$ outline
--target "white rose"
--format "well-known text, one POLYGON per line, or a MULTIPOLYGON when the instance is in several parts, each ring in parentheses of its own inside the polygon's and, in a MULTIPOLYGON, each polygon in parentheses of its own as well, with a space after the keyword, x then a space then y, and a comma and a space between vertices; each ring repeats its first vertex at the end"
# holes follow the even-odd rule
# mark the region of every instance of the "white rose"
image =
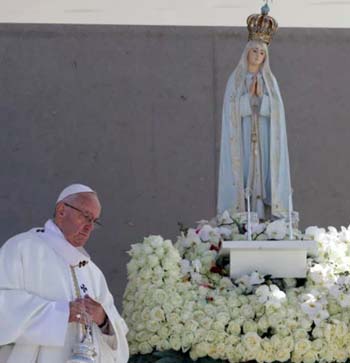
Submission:
POLYGON ((236 319, 237 318, 241 315, 240 308, 236 307, 234 307, 230 309, 230 314, 232 319, 236 319))
POLYGON ((163 247, 160 247, 156 248, 154 252, 158 257, 160 259, 165 255, 165 251, 163 247))
POLYGON ((292 319, 287 319, 285 322, 285 326, 291 331, 296 329, 298 325, 298 322, 296 320, 292 319))
POLYGON ((177 351, 181 349, 181 340, 179 336, 177 335, 171 335, 169 341, 170 345, 173 350, 177 351))
POLYGON ((282 337, 286 337, 290 335, 291 333, 291 329, 288 328, 284 322, 284 321, 280 322, 279 323, 275 328, 277 334, 282 337))
POLYGON ((345 308, 350 306, 350 295, 342 293, 341 292, 337 298, 337 300, 342 307, 345 308))
POLYGON ((344 349, 335 349, 333 352, 333 356, 335 361, 340 362, 346 362, 348 358, 348 352, 346 348, 344 349))
POLYGON ((311 349, 311 344, 309 340, 307 339, 299 339, 301 340, 296 340, 295 344, 295 348, 294 349, 295 353, 299 355, 303 355, 311 349))
POLYGON ((208 330, 206 336, 205 340, 208 342, 212 342, 216 340, 217 335, 217 331, 213 330, 208 330))
POLYGON ((194 343, 198 343, 205 340, 206 338, 207 333, 208 329, 198 328, 195 334, 194 339, 194 343))
POLYGON ((216 320, 222 324, 224 325, 228 325, 226 324, 228 323, 230 319, 230 315, 226 312, 219 312, 216 316, 216 320))
POLYGON ((271 363, 275 361, 276 361, 275 355, 274 352, 266 352, 265 355, 265 362, 267 363, 271 363))
POLYGON ((165 319, 165 315, 163 310, 159 307, 155 307, 150 311, 151 319, 158 321, 164 321, 165 319))
POLYGON ((315 338, 322 338, 323 336, 323 328, 322 328, 319 326, 315 326, 312 331, 312 336, 315 338))
POLYGON ((333 351, 331 349, 330 350, 328 345, 325 345, 318 353, 320 358, 321 356, 322 358, 322 362, 333 362, 335 360, 333 355, 333 351))
POLYGON ((268 300, 270 294, 270 290, 268 286, 266 285, 261 285, 263 286, 259 286, 256 290, 255 293, 258 298, 258 301, 263 304, 264 303, 268 300))
POLYGON ((258 329, 258 327, 257 323, 253 320, 246 320, 243 325, 243 332, 246 333, 250 332, 254 332, 256 333, 258 329))
POLYGON ((216 314, 216 309, 213 305, 209 304, 206 304, 204 307, 204 309, 205 313, 209 316, 215 316, 216 314))
POLYGON ((348 333, 348 329, 347 325, 343 322, 340 322, 336 324, 335 333, 336 336, 339 337, 343 337, 348 333))
POLYGON ((154 302, 155 300, 158 304, 162 304, 167 298, 167 293, 162 289, 157 289, 153 291, 154 302))
POLYGON ((256 351, 259 349, 260 349, 261 338, 258 334, 253 332, 250 332, 243 335, 242 340, 248 351, 256 351))
POLYGON ((203 242, 208 242, 211 238, 212 234, 216 232, 215 231, 210 225, 204 225, 200 230, 198 234, 200 238, 203 242))
POLYGON ((187 231, 187 236, 185 237, 182 233, 182 238, 178 238, 178 241, 183 247, 188 248, 194 245, 198 245, 202 242, 201 241, 195 229, 191 228, 187 231))
POLYGON ((147 241, 150 245, 156 249, 157 248, 161 247, 163 244, 163 238, 160 236, 150 236, 147 240, 147 241))
POLYGON ((151 353, 153 349, 151 345, 147 342, 143 342, 138 345, 138 351, 142 354, 147 354, 151 353))
POLYGON ((286 336, 288 337, 283 337, 282 342, 282 346, 283 348, 288 350, 291 351, 294 349, 294 340, 292 336, 286 336))
POLYGON ((312 344, 312 349, 313 351, 317 351, 317 352, 322 350, 324 348, 325 344, 325 342, 321 339, 316 339, 314 340, 313 340, 311 344, 312 344))
POLYGON ((152 255, 154 253, 154 249, 149 245, 143 245, 143 253, 147 255, 152 255))
POLYGON ((310 328, 312 324, 312 320, 311 319, 307 319, 305 318, 303 319, 299 319, 299 323, 302 329, 307 330, 307 331, 311 329, 310 328))
POLYGON ((265 333, 268 329, 270 326, 268 319, 266 315, 263 315, 258 321, 257 323, 258 327, 258 331, 262 333, 265 333))
POLYGON ((266 357, 265 359, 266 353, 263 349, 259 349, 256 353, 255 355, 255 359, 258 363, 262 363, 266 362, 266 357))
POLYGON ((340 313, 342 310, 341 306, 333 299, 329 298, 327 307, 330 314, 330 315, 334 315, 340 313))
POLYGON ((315 352, 311 350, 310 350, 304 354, 303 357, 303 362, 306 363, 313 363, 317 361, 318 361, 318 354, 315 352))
POLYGON ((170 350, 171 348, 171 346, 169 340, 165 339, 163 339, 159 341, 156 347, 156 350, 159 351, 163 351, 170 350))
POLYGON ((152 347, 156 347, 159 343, 161 341, 160 337, 156 334, 152 336, 151 337, 149 340, 149 342, 152 347))
POLYGON ((223 323, 220 321, 214 321, 214 323, 213 323, 211 328, 216 331, 221 332, 225 330, 225 323, 223 323))
POLYGON ((286 222, 282 219, 273 222, 268 225, 266 229, 265 233, 268 237, 268 239, 278 240, 282 240, 286 235, 287 231, 287 227, 286 222))
POLYGON ((191 272, 192 270, 191 264, 189 260, 185 259, 182 259, 180 262, 181 271, 183 275, 185 275, 191 272))
POLYGON ((239 334, 235 335, 226 335, 225 340, 225 345, 228 347, 233 347, 237 345, 241 340, 239 334))
POLYGON ((185 321, 184 329, 188 331, 194 332, 198 329, 199 325, 200 324, 196 321, 192 319, 185 321))
POLYGON ((306 228, 304 236, 305 236, 305 239, 311 239, 318 240, 320 236, 324 235, 325 233, 326 232, 324 228, 319 228, 316 226, 311 226, 307 228, 306 228))
POLYGON ((227 332, 233 335, 237 335, 237 336, 241 334, 241 325, 239 324, 235 321, 231 321, 228 325, 227 330, 227 332))
POLYGON ((262 348, 263 348, 265 352, 270 353, 272 353, 274 350, 272 342, 268 338, 264 338, 264 340, 263 338, 261 342, 262 348))
POLYGON ((189 355, 191 359, 191 360, 196 361, 199 357, 196 351, 192 348, 189 353, 189 355))
POLYGON ((199 320, 200 325, 204 328, 206 329, 210 329, 212 325, 213 321, 213 319, 207 316, 199 320))
POLYGON ((293 335, 295 340, 309 339, 308 338, 308 332, 304 329, 301 328, 294 330, 293 335))
POLYGON ((245 346, 246 345, 242 343, 238 343, 236 346, 236 354, 240 357, 240 361, 243 360, 245 361, 245 357, 247 350, 245 346))
POLYGON ((174 248, 174 247, 171 241, 169 240, 165 240, 163 243, 163 248, 164 246, 165 250, 169 250, 173 248, 174 248))
POLYGON ((278 335, 273 335, 270 340, 270 342, 271 342, 274 349, 276 350, 281 348, 282 346, 282 340, 280 336, 278 335))
POLYGON ((275 355, 275 360, 280 362, 284 362, 290 359, 291 353, 290 355, 290 350, 289 350, 285 348, 283 349, 277 349, 275 355))
POLYGON ((150 320, 146 323, 146 327, 148 331, 153 332, 157 332, 160 328, 161 325, 160 325, 159 321, 154 320, 150 320))
POLYGON ((195 336, 193 332, 189 331, 186 331, 182 334, 181 339, 181 343, 183 352, 187 351, 191 346, 194 340, 195 336))
POLYGON ((142 270, 142 278, 146 281, 147 281, 152 277, 153 273, 153 271, 151 267, 147 267, 143 269, 142 270))
POLYGON ((330 342, 335 334, 335 326, 330 324, 325 324, 324 329, 324 336, 327 341, 330 342))
POLYGON ((160 328, 158 332, 157 332, 162 339, 164 340, 164 339, 168 338, 169 335, 169 331, 168 327, 163 324, 160 328))
POLYGON ((227 303, 230 308, 239 307, 242 305, 241 301, 239 300, 237 296, 233 295, 234 296, 229 296, 228 299, 227 303))
POLYGON ((226 348, 224 343, 221 342, 215 345, 215 352, 218 357, 223 357, 225 353, 225 350, 226 348))
POLYGON ((225 297, 218 295, 217 294, 214 298, 214 301, 213 301, 216 306, 225 306, 227 305, 227 301, 225 297))
POLYGON ((179 307, 183 305, 183 300, 181 296, 180 295, 180 294, 173 292, 175 293, 172 293, 170 297, 172 305, 176 307, 179 307))
POLYGON ((195 352, 198 358, 199 357, 203 357, 208 355, 210 349, 210 345, 206 342, 199 342, 201 343, 197 344, 192 348, 195 352))
POLYGON ((250 319, 254 318, 255 313, 253 309, 250 305, 245 305, 241 307, 240 311, 242 316, 246 318, 252 318, 250 319))
POLYGON ((134 328, 137 332, 142 331, 145 329, 145 324, 143 322, 139 322, 135 324, 134 323, 134 328))
POLYGON ((230 216, 228 211, 227 210, 222 213, 222 214, 217 216, 218 224, 221 225, 225 224, 228 225, 232 224, 233 222, 232 218, 230 216))
POLYGON ((129 343, 129 351, 130 355, 134 355, 139 353, 139 349, 138 344, 134 343, 129 343))
POLYGON ((284 317, 280 314, 276 312, 268 315, 268 319, 270 326, 278 326, 278 325, 282 320, 283 322, 284 317))
POLYGON ((148 321, 150 318, 151 317, 150 310, 149 308, 144 308, 142 312, 141 313, 141 320, 144 321, 148 321))
POLYGON ((219 227, 218 230, 219 234, 223 237, 223 239, 227 240, 230 239, 230 238, 232 234, 232 230, 230 228, 224 227, 219 227))
POLYGON ((148 333, 150 332, 144 331, 140 331, 135 334, 135 340, 139 342, 141 342, 148 341, 150 337, 152 334, 148 333))
POLYGON ((129 275, 132 274, 136 274, 134 273, 138 272, 139 268, 140 268, 139 264, 138 264, 136 259, 132 259, 127 265, 127 271, 129 275))
POLYGON ((220 281, 219 287, 223 289, 228 289, 233 287, 233 284, 230 278, 226 277, 223 277, 220 281))

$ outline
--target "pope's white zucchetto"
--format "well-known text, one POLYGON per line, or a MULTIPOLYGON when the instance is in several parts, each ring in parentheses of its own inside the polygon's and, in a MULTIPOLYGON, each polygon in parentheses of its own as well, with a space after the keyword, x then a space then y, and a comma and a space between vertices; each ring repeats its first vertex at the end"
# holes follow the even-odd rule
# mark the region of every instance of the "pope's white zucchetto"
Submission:
POLYGON ((82 184, 73 184, 71 185, 70 185, 64 189, 63 189, 58 198, 56 202, 56 204, 60 202, 66 198, 71 195, 82 193, 96 193, 94 190, 87 186, 82 184))

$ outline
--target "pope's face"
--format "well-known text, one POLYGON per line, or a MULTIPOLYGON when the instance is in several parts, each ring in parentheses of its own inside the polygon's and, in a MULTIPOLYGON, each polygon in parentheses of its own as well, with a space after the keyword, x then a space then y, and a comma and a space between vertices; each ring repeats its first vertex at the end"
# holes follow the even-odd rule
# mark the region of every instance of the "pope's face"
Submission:
POLYGON ((262 48, 258 46, 252 48, 248 50, 247 60, 249 65, 260 66, 264 62, 266 55, 265 50, 262 48))
POLYGON ((56 210, 56 222, 64 235, 67 241, 71 243, 75 247, 80 247, 85 245, 89 238, 94 228, 94 224, 93 222, 99 218, 101 211, 101 205, 95 193, 84 193, 66 204, 62 203, 56 210))

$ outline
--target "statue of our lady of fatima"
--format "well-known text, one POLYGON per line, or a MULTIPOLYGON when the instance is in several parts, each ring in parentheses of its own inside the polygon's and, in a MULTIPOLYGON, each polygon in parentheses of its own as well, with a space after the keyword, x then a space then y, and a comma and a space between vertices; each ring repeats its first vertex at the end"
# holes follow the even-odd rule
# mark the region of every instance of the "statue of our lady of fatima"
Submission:
POLYGON ((224 98, 222 120, 220 165, 219 170, 218 197, 218 213, 229 210, 235 213, 243 213, 247 211, 247 197, 252 211, 258 214, 258 219, 262 220, 287 217, 291 201, 291 185, 285 115, 283 103, 277 81, 270 69, 268 46, 278 27, 277 22, 268 15, 269 9, 266 3, 261 10, 261 14, 250 15, 247 20, 249 38, 238 65, 228 79, 224 98))

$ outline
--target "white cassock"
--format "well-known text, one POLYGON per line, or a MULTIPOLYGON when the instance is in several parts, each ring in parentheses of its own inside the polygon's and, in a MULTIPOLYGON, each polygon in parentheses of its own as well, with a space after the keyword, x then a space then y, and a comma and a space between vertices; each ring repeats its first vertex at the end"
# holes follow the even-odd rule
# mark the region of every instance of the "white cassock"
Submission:
POLYGON ((0 250, 0 363, 66 363, 70 356, 73 345, 79 341, 79 323, 68 323, 69 311, 69 301, 76 299, 77 292, 74 283, 70 266, 74 267, 81 295, 87 294, 102 305, 109 319, 109 328, 106 334, 94 323, 92 328, 94 343, 97 354, 95 363, 126 363, 129 357, 128 346, 126 338, 127 327, 114 305, 113 298, 108 289, 104 276, 97 266, 91 261, 89 256, 83 248, 76 248, 69 243, 55 224, 50 219, 43 229, 36 228, 16 236, 7 241, 0 250), (83 261, 88 261, 86 265, 78 264, 83 261))

